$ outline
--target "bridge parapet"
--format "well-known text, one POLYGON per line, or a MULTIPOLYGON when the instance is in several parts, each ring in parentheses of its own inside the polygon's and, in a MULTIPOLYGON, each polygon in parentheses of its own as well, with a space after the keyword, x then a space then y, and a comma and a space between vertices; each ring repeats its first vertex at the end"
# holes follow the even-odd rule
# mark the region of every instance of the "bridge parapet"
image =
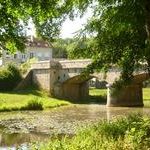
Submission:
POLYGON ((57 68, 61 68, 61 66, 58 61, 51 60, 49 61, 42 61, 34 63, 31 65, 31 69, 46 69, 57 68))
POLYGON ((90 63, 91 65, 92 61, 91 59, 85 59, 81 60, 82 59, 78 60, 67 60, 59 61, 59 62, 61 65, 63 69, 68 68, 68 69, 71 68, 86 68, 90 63))

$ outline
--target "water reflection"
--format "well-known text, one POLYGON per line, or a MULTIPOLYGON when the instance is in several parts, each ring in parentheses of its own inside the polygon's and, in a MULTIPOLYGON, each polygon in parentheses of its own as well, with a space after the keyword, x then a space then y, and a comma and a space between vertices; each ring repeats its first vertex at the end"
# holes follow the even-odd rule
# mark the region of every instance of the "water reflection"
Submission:
POLYGON ((7 146, 12 147, 10 146, 15 146, 15 147, 22 144, 22 143, 26 143, 27 141, 27 143, 32 142, 42 141, 48 139, 49 139, 50 136, 48 135, 42 134, 44 135, 36 133, 35 134, 31 133, 30 134, 16 133, 12 134, 6 133, 0 133, 0 145, 3 147, 7 146))

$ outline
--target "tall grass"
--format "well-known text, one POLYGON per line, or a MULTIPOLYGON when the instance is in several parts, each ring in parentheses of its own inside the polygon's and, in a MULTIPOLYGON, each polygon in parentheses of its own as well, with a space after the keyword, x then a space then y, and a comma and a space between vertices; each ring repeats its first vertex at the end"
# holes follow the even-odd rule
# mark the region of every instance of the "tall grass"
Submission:
POLYGON ((41 101, 36 97, 33 99, 32 99, 29 101, 28 102, 25 106, 21 107, 20 110, 43 110, 44 109, 42 101, 41 101))

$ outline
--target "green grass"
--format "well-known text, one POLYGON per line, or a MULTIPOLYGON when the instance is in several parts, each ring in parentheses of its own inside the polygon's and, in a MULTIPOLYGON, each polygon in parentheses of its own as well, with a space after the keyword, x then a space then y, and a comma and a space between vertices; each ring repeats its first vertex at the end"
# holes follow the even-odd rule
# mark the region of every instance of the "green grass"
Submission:
POLYGON ((106 96, 107 94, 107 89, 100 89, 90 88, 89 93, 91 96, 106 96))
POLYGON ((150 88, 143 88, 143 100, 145 101, 149 100, 150 102, 150 88))
MULTIPOLYGON (((89 95, 96 96, 106 96, 107 94, 107 89, 99 89, 91 88, 89 93, 91 94, 89 95)), ((143 100, 146 101, 150 101, 150 88, 143 88, 143 100)))
MULTIPOLYGON (((101 97, 99 101, 101 101, 102 97, 103 98, 103 102, 105 102, 106 101, 107 89, 99 89, 91 88, 89 92, 91 96, 95 97, 96 100, 98 97, 101 97)), ((143 96, 144 106, 150 108, 150 88, 143 88, 143 96)))
MULTIPOLYGON (((37 90, 35 89, 28 89, 28 90, 16 92, 2 93, 0 93, 0 111, 4 111, 21 110, 28 110, 29 105, 32 101, 35 104, 37 100, 37 103, 42 103, 43 110, 44 109, 46 109, 70 104, 70 103, 64 100, 60 100, 53 98, 48 97, 48 94, 46 92, 37 90)), ((38 104, 37 106, 39 106, 38 104)))
POLYGON ((140 114, 132 114, 131 116, 115 119, 110 122, 104 120, 96 124, 81 130, 74 136, 72 138, 68 136, 64 137, 61 138, 63 139, 57 138, 51 139, 47 142, 32 144, 30 145, 30 149, 36 150, 38 144, 38 149, 41 150, 146 150, 150 149, 150 125, 149 127, 150 122, 150 118, 141 116, 140 114))

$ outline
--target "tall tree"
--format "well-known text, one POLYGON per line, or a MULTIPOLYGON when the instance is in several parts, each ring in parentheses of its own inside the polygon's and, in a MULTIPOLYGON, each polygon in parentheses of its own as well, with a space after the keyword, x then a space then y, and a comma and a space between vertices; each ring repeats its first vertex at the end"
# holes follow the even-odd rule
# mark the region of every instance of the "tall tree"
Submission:
POLYGON ((94 58, 93 64, 89 67, 89 71, 93 72, 93 69, 102 69, 102 68, 106 70, 113 64, 117 65, 122 68, 122 79, 126 80, 131 79, 134 71, 142 62, 146 63, 147 70, 148 70, 150 74, 150 1, 148 0, 93 0, 69 1, 71 9, 70 10, 70 15, 74 14, 75 16, 77 11, 79 15, 83 15, 86 9, 90 7, 93 9, 93 15, 89 21, 85 28, 82 32, 85 38, 88 32, 95 41, 91 45, 92 55, 93 60, 94 58))

